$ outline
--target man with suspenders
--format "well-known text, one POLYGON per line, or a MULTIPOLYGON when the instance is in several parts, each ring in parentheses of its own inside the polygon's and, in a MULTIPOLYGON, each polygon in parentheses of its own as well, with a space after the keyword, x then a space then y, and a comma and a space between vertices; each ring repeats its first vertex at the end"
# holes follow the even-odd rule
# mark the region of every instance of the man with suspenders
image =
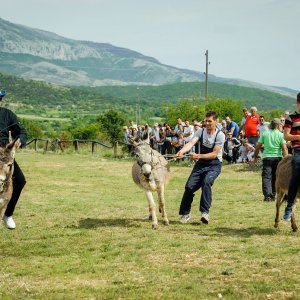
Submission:
POLYGON ((191 216, 190 212, 195 192, 202 187, 202 191, 200 203, 200 210, 201 214, 200 221, 205 224, 208 224, 209 220, 209 211, 212 200, 212 193, 211 188, 215 180, 221 172, 222 158, 222 150, 225 140, 225 136, 223 132, 217 129, 218 117, 215 111, 208 111, 205 117, 205 121, 206 127, 199 130, 195 133, 191 141, 189 142, 176 154, 178 158, 183 158, 184 153, 188 152, 199 140, 200 153, 189 153, 190 159, 197 160, 186 184, 179 211, 181 223, 187 223, 191 216))

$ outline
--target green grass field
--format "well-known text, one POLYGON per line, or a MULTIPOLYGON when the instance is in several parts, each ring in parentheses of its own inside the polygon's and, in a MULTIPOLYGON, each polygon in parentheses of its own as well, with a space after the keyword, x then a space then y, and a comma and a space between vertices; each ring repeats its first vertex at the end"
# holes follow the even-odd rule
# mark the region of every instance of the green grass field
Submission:
MULTIPOLYGON (((192 212, 192 221, 188 224, 178 224, 178 210, 185 182, 192 168, 173 164, 171 168, 171 178, 166 190, 166 202, 170 225, 164 226, 160 217, 158 230, 152 230, 148 219, 148 206, 142 190, 135 186, 131 178, 132 161, 103 158, 100 150, 96 155, 88 154, 35 153, 28 149, 17 153, 17 160, 27 177, 27 184, 15 212, 16 230, 11 231, 0 225, 0 299, 221 299, 300 299, 300 248, 299 233, 293 233, 289 224, 281 222, 278 230, 274 229, 275 204, 262 201, 260 173, 249 170, 246 166, 238 165, 233 166, 225 165, 221 175, 215 182, 210 224, 205 226, 199 223, 199 191, 195 197, 192 212)), ((300 221, 299 206, 296 217, 300 221)))

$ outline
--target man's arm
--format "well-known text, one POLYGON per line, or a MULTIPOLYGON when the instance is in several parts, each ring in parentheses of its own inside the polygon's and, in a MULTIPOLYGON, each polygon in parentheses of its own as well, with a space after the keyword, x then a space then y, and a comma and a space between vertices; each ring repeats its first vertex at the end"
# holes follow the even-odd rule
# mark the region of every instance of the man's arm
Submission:
POLYGON ((287 156, 288 154, 288 150, 286 144, 285 143, 281 145, 283 157, 287 156))
POLYGON ((290 134, 291 130, 291 128, 285 127, 284 130, 284 139, 287 141, 296 141, 300 140, 300 135, 294 135, 290 134))
POLYGON ((205 160, 211 160, 217 158, 217 156, 219 152, 222 148, 221 146, 215 145, 212 152, 206 154, 202 154, 190 153, 189 155, 192 160, 204 159, 205 160))
POLYGON ((182 158, 184 154, 185 153, 191 149, 198 141, 198 138, 194 137, 193 137, 191 141, 185 144, 182 149, 178 152, 177 152, 176 156, 180 158, 182 158))
POLYGON ((263 144, 258 142, 255 149, 254 154, 254 161, 252 162, 257 163, 258 156, 259 152, 262 147, 263 144))

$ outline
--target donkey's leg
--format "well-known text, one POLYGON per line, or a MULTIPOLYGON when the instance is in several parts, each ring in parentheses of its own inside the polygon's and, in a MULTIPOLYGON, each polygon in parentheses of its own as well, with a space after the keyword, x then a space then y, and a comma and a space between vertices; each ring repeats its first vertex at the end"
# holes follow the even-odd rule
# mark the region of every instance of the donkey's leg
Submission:
POLYGON ((169 221, 167 217, 167 214, 165 208, 164 190, 164 185, 163 185, 159 188, 158 189, 158 195, 160 211, 162 213, 163 221, 165 225, 169 225, 169 221))
POLYGON ((296 201, 295 202, 293 205, 293 210, 291 218, 291 225, 293 232, 297 232, 298 230, 297 223, 296 225, 295 215, 296 201))
POLYGON ((152 227, 153 229, 157 229, 158 224, 155 210, 156 208, 156 207, 153 196, 151 191, 145 191, 146 195, 149 205, 149 210, 151 214, 152 220, 152 227))
POLYGON ((277 191, 276 204, 276 211, 275 222, 274 227, 276 228, 278 227, 279 219, 280 207, 284 200, 283 201, 284 197, 285 194, 279 191, 277 191))

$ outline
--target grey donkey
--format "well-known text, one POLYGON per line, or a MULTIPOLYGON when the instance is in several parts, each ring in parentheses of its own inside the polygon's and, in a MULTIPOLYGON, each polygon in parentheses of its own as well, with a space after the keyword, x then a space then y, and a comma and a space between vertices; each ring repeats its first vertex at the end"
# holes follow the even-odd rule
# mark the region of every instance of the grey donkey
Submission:
POLYGON ((146 129, 143 136, 144 141, 139 143, 135 143, 134 153, 136 157, 136 161, 133 165, 132 170, 132 177, 134 182, 145 191, 146 197, 148 201, 149 207, 149 219, 152 220, 152 228, 157 230, 158 223, 156 213, 156 207, 152 192, 157 192, 159 201, 159 210, 162 215, 164 224, 169 226, 169 221, 167 217, 165 206, 164 189, 169 177, 169 169, 167 165, 168 163, 166 159, 158 152, 150 147, 149 143, 148 134, 147 129, 146 129))

